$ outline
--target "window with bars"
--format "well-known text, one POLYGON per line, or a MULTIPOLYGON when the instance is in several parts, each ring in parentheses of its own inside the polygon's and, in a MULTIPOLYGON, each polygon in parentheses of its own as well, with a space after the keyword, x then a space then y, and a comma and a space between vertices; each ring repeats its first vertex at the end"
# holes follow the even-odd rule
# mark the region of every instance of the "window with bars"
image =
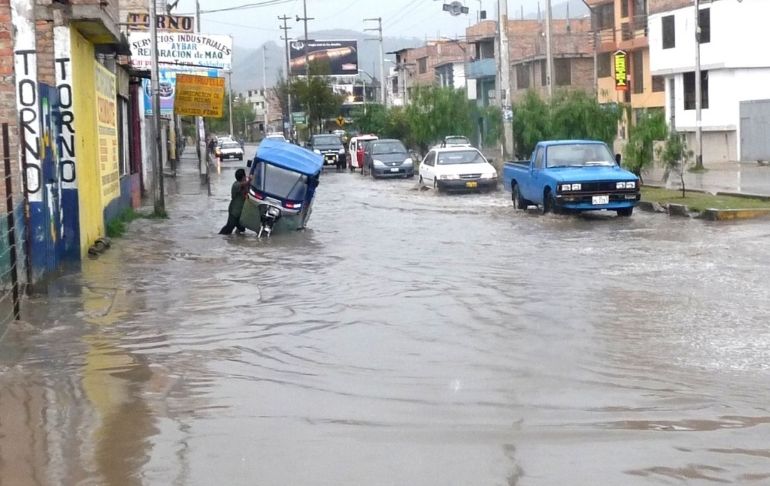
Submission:
POLYGON ((425 74, 427 71, 427 57, 424 57, 417 60, 418 73, 421 74, 425 74))
POLYGON ((516 83, 517 89, 528 89, 530 86, 530 64, 521 64, 516 67, 516 83))

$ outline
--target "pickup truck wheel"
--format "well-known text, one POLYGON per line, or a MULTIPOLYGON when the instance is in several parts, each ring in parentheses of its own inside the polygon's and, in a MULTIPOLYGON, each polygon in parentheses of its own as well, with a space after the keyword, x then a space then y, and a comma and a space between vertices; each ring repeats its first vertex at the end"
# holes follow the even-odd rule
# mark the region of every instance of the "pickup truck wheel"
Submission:
POLYGON ((634 207, 627 207, 629 208, 624 208, 617 210, 617 215, 620 217, 628 217, 632 216, 634 207))
POLYGON ((558 215, 559 211, 556 205, 556 200, 553 194, 550 189, 545 192, 543 202, 543 214, 551 213, 551 212, 558 215))
POLYGON ((526 200, 524 200, 521 196, 518 184, 514 183, 512 187, 512 201, 514 209, 522 210, 526 210, 528 205, 526 200))

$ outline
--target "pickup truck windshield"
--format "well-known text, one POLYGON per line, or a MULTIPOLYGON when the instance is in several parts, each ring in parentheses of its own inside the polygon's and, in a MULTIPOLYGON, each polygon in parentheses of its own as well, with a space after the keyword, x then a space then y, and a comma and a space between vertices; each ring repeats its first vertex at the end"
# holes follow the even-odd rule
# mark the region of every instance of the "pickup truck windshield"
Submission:
POLYGON ((468 150, 466 151, 456 151, 441 153, 438 156, 438 165, 470 164, 484 163, 485 161, 482 155, 478 151, 472 150, 468 150))
POLYGON ((613 166, 616 164, 614 159, 605 145, 601 144, 564 144, 562 145, 554 145, 547 147, 547 167, 578 167, 601 166, 613 166))
POLYGON ((393 141, 391 142, 378 142, 373 144, 372 151, 373 154, 378 155, 391 154, 406 153, 406 150, 402 143, 397 141, 393 141))
POLYGON ((315 145, 340 145, 341 143, 339 136, 335 135, 318 135, 313 137, 312 143, 315 145))

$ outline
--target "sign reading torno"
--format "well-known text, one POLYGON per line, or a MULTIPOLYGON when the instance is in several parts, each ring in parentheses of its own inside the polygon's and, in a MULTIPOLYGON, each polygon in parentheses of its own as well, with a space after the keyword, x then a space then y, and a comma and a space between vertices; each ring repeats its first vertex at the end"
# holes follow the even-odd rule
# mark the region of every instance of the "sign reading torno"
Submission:
MULTIPOLYGON (((192 16, 170 15, 158 15, 156 16, 158 30, 173 32, 186 32, 190 33, 194 32, 194 20, 192 16)), ((148 30, 150 26, 149 15, 146 13, 128 13, 127 20, 127 24, 130 30, 148 30)))

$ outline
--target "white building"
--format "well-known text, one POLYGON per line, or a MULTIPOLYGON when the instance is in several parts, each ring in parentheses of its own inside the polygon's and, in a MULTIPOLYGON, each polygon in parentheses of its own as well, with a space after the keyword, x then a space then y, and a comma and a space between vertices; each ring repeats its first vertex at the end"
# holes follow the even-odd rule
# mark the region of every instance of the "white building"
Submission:
MULTIPOLYGON (((770 159, 770 59, 768 23, 770 16, 770 0, 722 0, 711 2, 702 0, 700 14, 701 38, 703 162, 770 159)), ((695 13, 692 0, 649 0, 649 36, 650 60, 652 76, 665 76, 666 116, 674 130, 686 133, 689 148, 695 149, 696 112, 695 107, 695 13)))
POLYGON ((434 69, 435 71, 437 85, 441 87, 450 87, 456 89, 466 89, 465 60, 455 60, 453 61, 445 61, 435 65, 434 69))
POLYGON ((247 103, 251 104, 255 112, 258 119, 263 119, 267 105, 266 97, 263 90, 248 90, 244 98, 247 103))

